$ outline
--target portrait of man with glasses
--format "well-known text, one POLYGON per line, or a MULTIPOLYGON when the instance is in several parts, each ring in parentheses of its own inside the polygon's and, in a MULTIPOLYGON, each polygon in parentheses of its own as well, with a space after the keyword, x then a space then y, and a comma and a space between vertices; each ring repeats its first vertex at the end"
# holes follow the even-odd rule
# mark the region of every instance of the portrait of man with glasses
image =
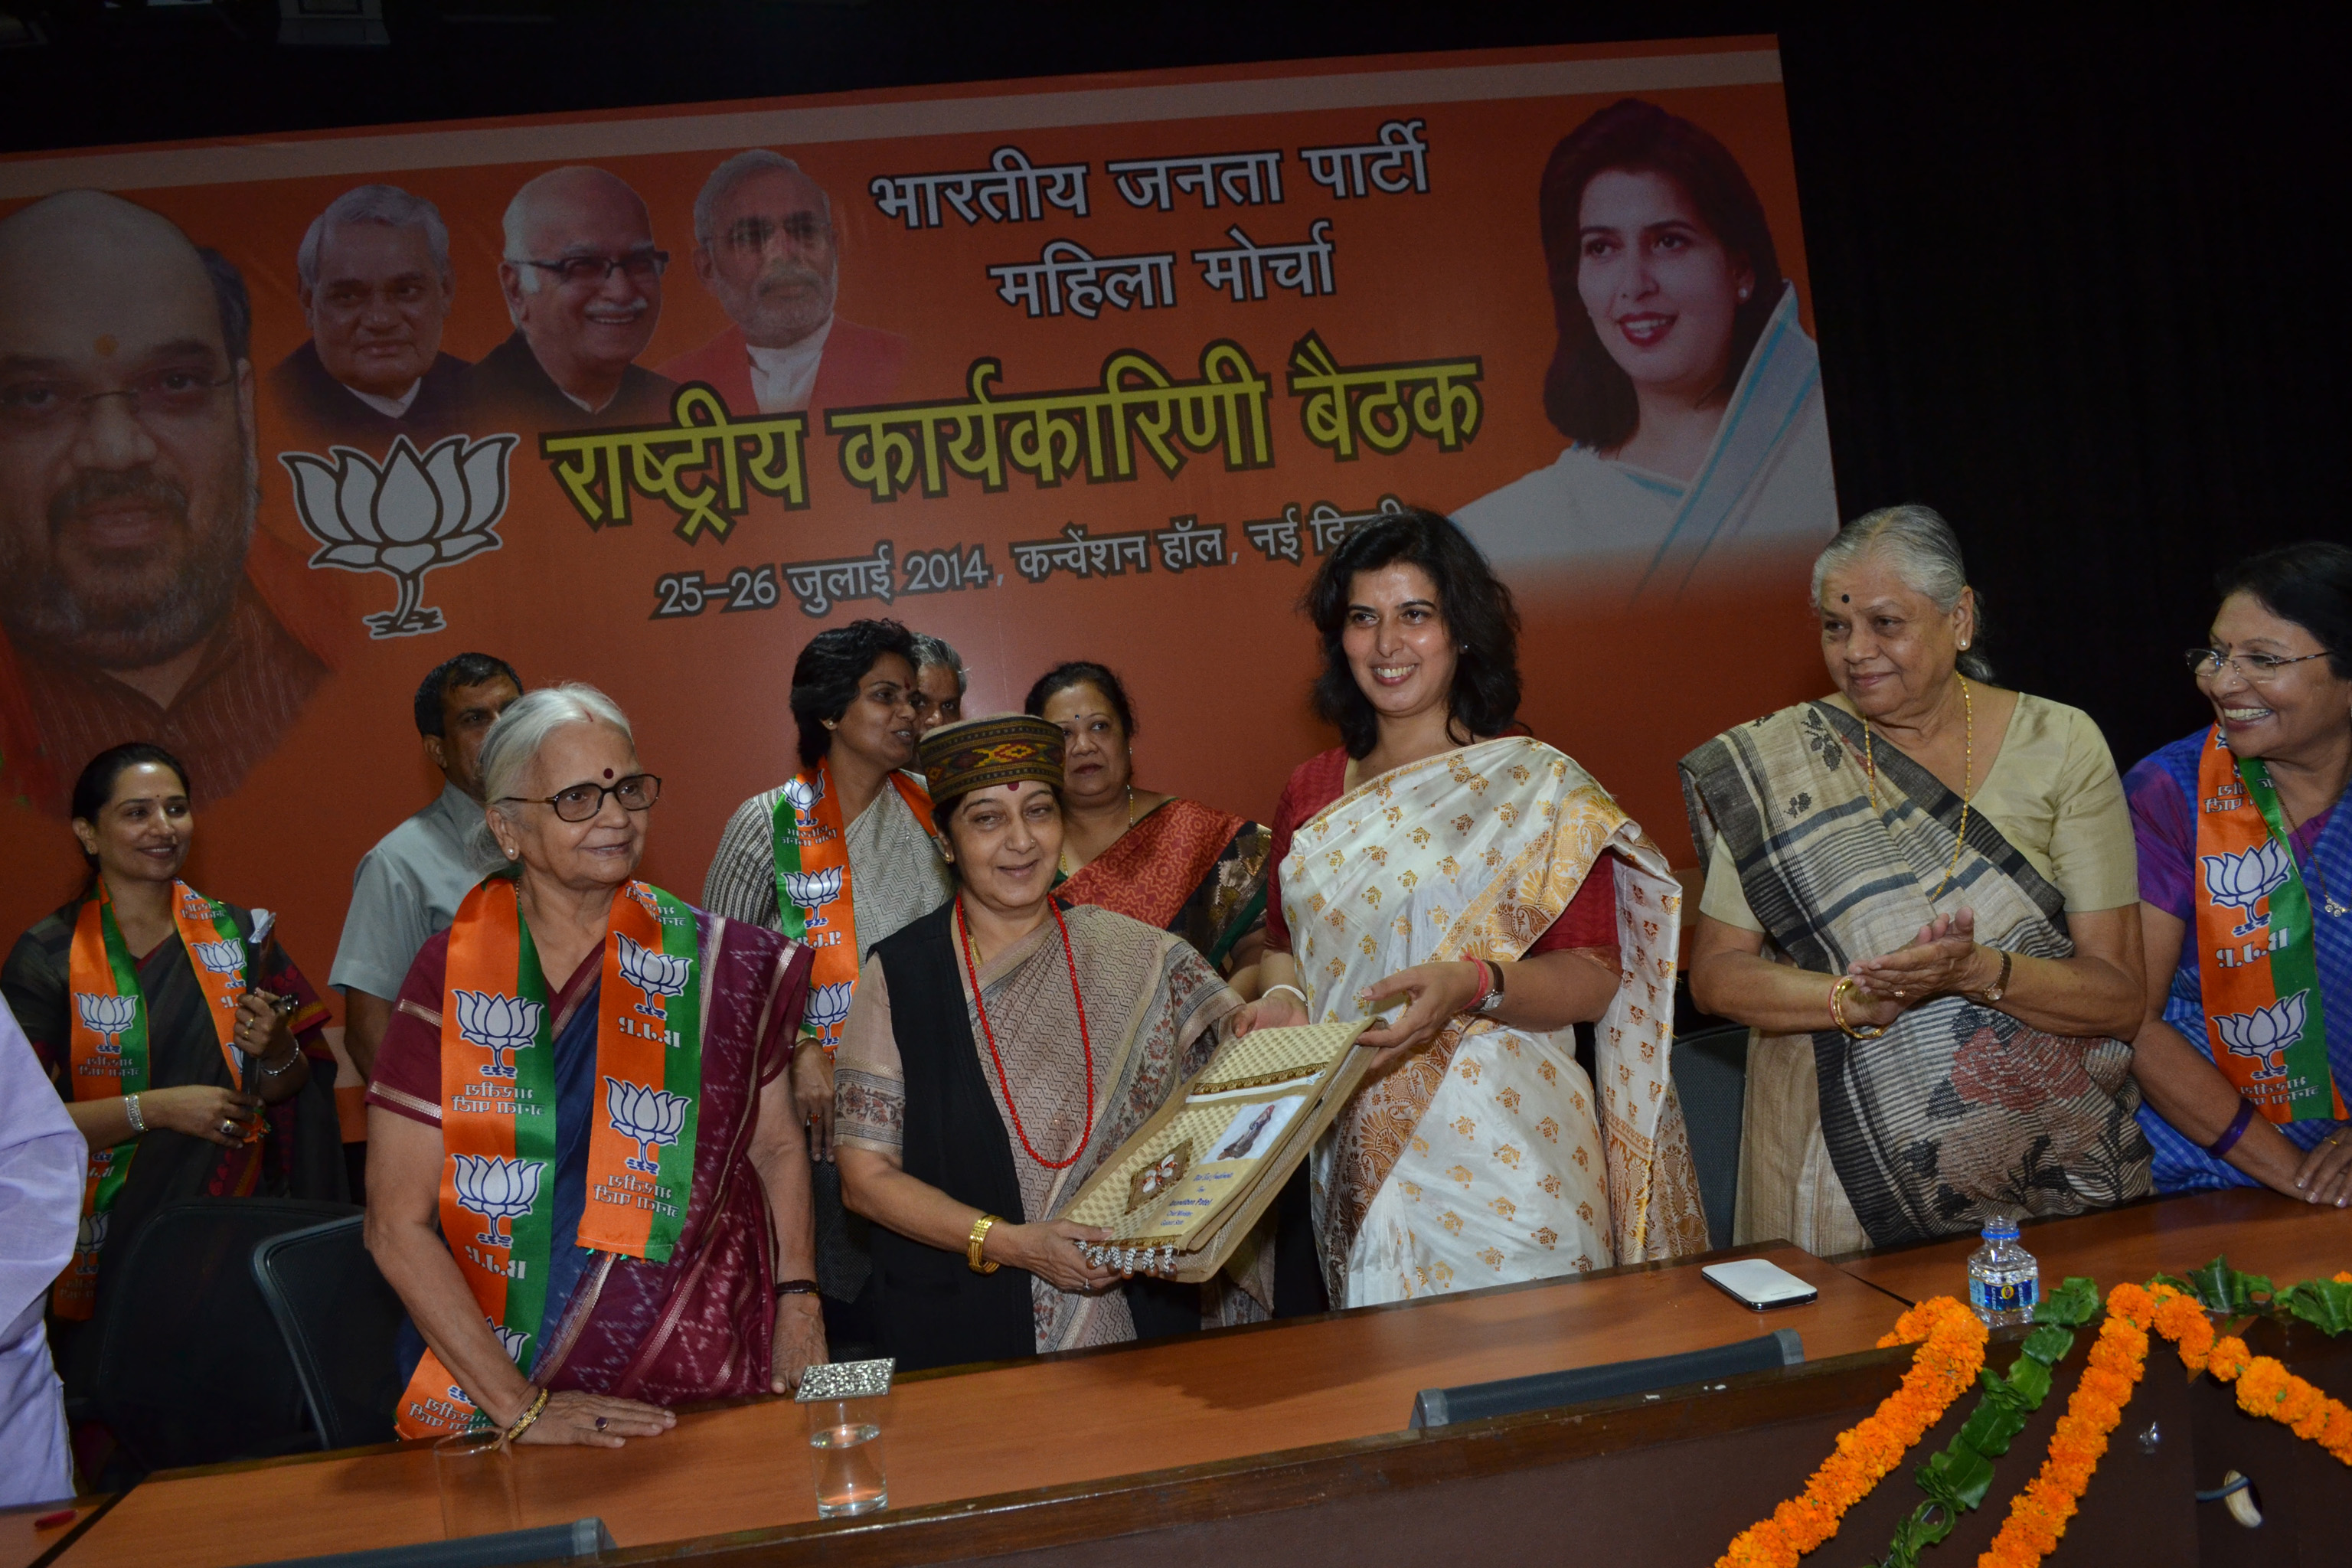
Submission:
POLYGON ((656 247, 646 206, 631 186, 602 169, 575 165, 541 174, 519 189, 503 216, 504 254, 499 271, 500 289, 516 331, 474 366, 468 389, 475 420, 513 420, 544 430, 665 423, 670 416, 675 382, 635 363, 654 335, 662 306, 662 278, 670 256, 656 247))
POLYGON ((103 193, 79 190, 46 197, 0 221, 0 743, 9 773, 5 788, 62 811, 68 784, 91 755, 131 737, 154 742, 185 759, 198 801, 224 797, 273 749, 325 674, 340 614, 290 551, 256 531, 257 474, 249 299, 236 269, 157 214, 103 193))
POLYGON ((758 148, 728 158, 709 176, 694 207, 696 275, 734 323, 701 347, 662 364, 662 374, 679 383, 701 382, 717 391, 731 411, 772 413, 887 402, 895 391, 908 348, 905 338, 841 319, 835 313, 841 245, 827 194, 792 160, 758 148))

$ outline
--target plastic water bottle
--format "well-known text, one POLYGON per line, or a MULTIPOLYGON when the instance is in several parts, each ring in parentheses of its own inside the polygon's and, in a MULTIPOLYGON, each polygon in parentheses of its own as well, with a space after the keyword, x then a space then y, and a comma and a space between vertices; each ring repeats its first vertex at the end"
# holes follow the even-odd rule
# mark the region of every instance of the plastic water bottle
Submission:
POLYGON ((2019 1229, 2015 1218, 2003 1215, 1991 1218, 1981 1230, 1983 1243, 1969 1258, 1970 1307, 1991 1328, 2030 1323, 2039 1297, 2039 1266, 2034 1258, 2019 1245, 2019 1229))

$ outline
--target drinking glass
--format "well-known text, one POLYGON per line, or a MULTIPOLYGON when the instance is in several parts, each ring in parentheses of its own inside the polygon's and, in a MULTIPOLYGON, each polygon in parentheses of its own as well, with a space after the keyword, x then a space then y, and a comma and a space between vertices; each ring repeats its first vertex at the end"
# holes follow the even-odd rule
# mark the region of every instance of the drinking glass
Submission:
POLYGON ((446 1537, 450 1539, 518 1530, 520 1521, 512 1456, 500 1443, 501 1433, 494 1429, 457 1434, 437 1441, 432 1450, 446 1537))
POLYGON ((831 1363, 808 1369, 797 1397, 806 1411, 819 1518, 825 1519, 862 1515, 888 1506, 882 1446, 894 1361, 831 1363))

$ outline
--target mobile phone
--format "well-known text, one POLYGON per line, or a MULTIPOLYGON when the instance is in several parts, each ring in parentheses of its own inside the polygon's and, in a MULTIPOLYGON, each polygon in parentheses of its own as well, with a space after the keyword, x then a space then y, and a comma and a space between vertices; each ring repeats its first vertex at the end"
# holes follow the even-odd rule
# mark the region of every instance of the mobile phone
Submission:
POLYGON ((1750 1310, 1760 1310, 1817 1300, 1818 1291, 1803 1279, 1760 1258, 1705 1266, 1701 1271, 1707 1280, 1750 1310))

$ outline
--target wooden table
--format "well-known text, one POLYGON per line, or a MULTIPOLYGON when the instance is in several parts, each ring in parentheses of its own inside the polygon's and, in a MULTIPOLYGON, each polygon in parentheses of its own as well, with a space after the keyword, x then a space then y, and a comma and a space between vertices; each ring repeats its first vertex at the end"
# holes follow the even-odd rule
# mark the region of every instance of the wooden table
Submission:
MULTIPOLYGON (((2037 1258, 2045 1291, 2072 1274, 2091 1277, 2103 1292, 2126 1280, 2141 1284, 2158 1272, 2183 1274, 2225 1254, 2236 1268, 2271 1276, 2280 1289, 2352 1268, 2352 1211, 2304 1205, 2263 1189, 2236 1189, 2147 1203, 2070 1219, 2030 1223, 2021 1227, 2021 1244, 2037 1258)), ((1981 1242, 1970 1237, 1893 1251, 1848 1255, 1834 1260, 1846 1272, 1910 1302, 1944 1293, 1966 1299, 1967 1258, 1981 1242)))
POLYGON ((77 1528, 110 1500, 101 1496, 0 1510, 0 1568, 27 1568, 72 1534, 77 1528), (72 1517, 43 1527, 38 1521, 62 1513, 72 1517))
MULTIPOLYGON (((1315 1319, 901 1380, 884 1443, 893 1510, 1088 1481, 1393 1433, 1404 1427, 1417 1390, 1712 1347, 1783 1327, 1797 1330, 1814 1361, 1869 1349, 1901 1310, 1887 1295, 1791 1247, 1738 1249, 1769 1258, 1818 1288, 1818 1302, 1762 1316, 1745 1310, 1703 1280, 1695 1264, 1639 1268, 1315 1319)), ((71 1568, 223 1565, 435 1540, 441 1527, 430 1452, 420 1445, 181 1473, 141 1485, 93 1526, 62 1559, 71 1568)), ((517 1451, 526 1526, 600 1515, 624 1547, 813 1521, 813 1477, 802 1419, 790 1403, 765 1400, 684 1416, 673 1433, 616 1451, 527 1447, 517 1451)))

